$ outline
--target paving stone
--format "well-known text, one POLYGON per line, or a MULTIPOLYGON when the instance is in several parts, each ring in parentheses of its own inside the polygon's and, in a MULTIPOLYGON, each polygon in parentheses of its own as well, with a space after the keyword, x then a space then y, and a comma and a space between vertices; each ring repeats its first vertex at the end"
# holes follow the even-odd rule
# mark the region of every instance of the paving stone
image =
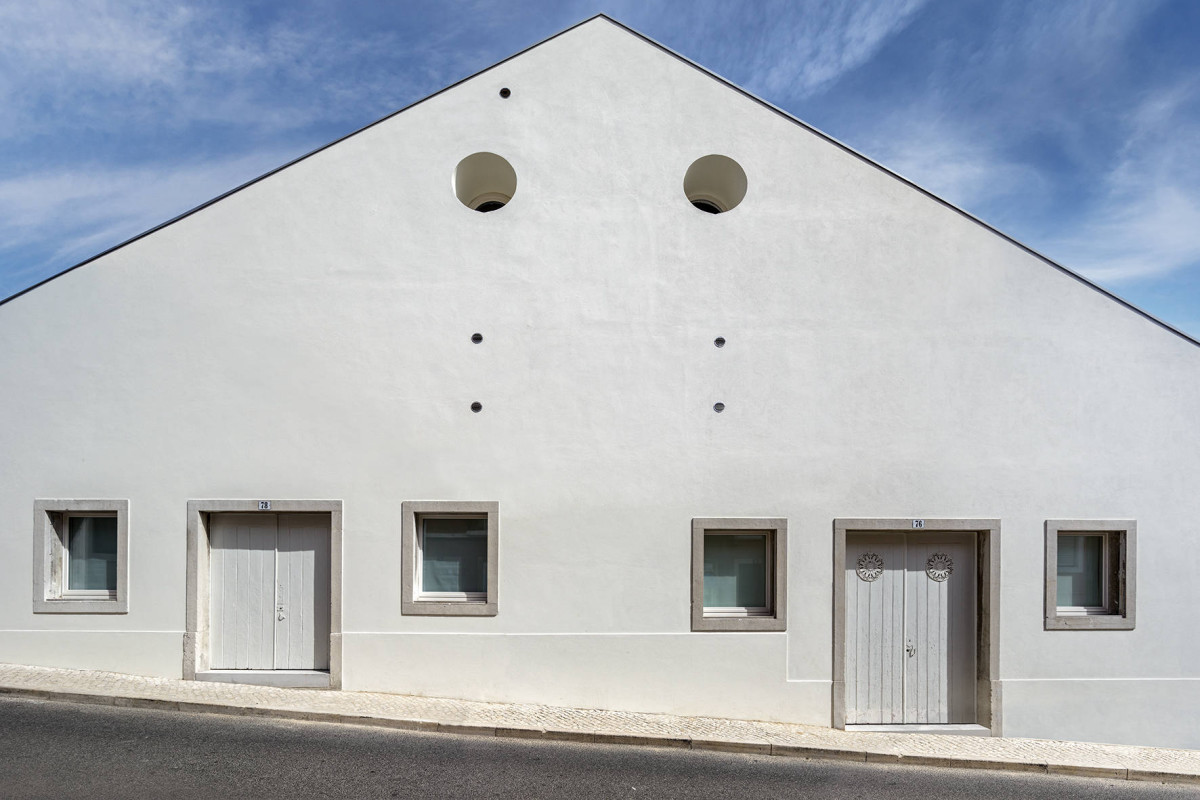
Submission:
POLYGON ((301 719, 462 734, 644 745, 759 753, 793 757, 1046 772, 1096 777, 1200 784, 1200 751, 1046 740, 849 731, 795 724, 572 708, 520 703, 498 703, 380 693, 284 688, 146 677, 102 672, 0 664, 0 694, 124 706, 301 719))

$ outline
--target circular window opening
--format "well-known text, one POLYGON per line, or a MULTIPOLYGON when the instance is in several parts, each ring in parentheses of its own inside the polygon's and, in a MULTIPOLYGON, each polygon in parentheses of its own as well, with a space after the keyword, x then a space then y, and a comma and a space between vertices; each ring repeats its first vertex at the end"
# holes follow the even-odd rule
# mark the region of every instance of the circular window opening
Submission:
POLYGON ((737 162, 725 156, 714 154, 702 157, 693 162, 684 175, 684 191, 687 198, 696 208, 707 213, 717 214, 731 210, 741 203, 747 191, 747 178, 745 172, 737 162))
POLYGON ((490 212, 501 208, 511 200, 516 190, 517 180, 515 171, 507 160, 493 153, 479 152, 466 157, 456 167, 453 178, 453 188, 458 199, 467 207, 480 212, 490 212))
POLYGON ((476 401, 471 404, 470 408, 472 412, 477 413, 481 412, 483 407, 481 403, 476 401))
POLYGON ((482 334, 477 332, 471 336, 471 341, 476 344, 482 343, 483 339, 482 334))
POLYGON ((725 404, 722 402, 718 402, 714 404, 713 409, 716 413, 722 413, 725 409, 725 404))

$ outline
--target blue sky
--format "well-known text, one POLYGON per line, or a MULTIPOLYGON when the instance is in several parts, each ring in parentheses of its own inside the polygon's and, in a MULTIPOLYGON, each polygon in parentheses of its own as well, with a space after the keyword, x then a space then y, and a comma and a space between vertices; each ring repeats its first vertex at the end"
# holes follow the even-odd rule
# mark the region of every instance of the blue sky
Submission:
POLYGON ((139 0, 0 0, 0 299, 12 294, 287 161, 452 83, 599 11, 608 14, 804 120, 1190 334, 1200 338, 1200 46, 1200 2, 1137 0, 863 0, 856 2, 725 0, 574 2, 357 2, 350 0, 146 2, 139 0))

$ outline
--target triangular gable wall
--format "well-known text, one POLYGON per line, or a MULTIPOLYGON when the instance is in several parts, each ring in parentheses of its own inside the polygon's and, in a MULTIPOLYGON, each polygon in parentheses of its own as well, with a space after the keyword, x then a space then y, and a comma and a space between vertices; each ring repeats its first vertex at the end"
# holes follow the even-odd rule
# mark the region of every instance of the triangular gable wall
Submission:
POLYGON ((461 84, 479 77, 492 70, 584 25, 603 20, 654 46, 815 134, 981 225, 1048 264, 1111 298, 1122 305, 1195 344, 1200 344, 1196 339, 1067 267, 1061 265, 1032 248, 952 203, 940 197, 835 138, 664 45, 601 12, 588 19, 575 24, 498 62, 363 127, 263 174, 150 229, 1 300, 0 306, 66 273, 95 261, 110 253, 191 215, 204 208, 388 120, 461 84))

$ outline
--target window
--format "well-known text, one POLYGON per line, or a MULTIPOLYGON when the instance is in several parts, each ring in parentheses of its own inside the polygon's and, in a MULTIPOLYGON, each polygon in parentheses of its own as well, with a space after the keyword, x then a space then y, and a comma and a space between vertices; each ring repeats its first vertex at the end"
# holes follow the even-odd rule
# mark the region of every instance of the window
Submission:
POLYGON ((1057 539, 1057 606, 1059 614, 1107 614, 1112 613, 1106 554, 1109 537, 1105 534, 1070 534, 1059 532, 1057 539))
POLYGON ((485 602, 487 593, 487 517, 457 516, 453 517, 433 516, 422 516, 418 519, 417 550, 417 571, 421 583, 417 600, 485 602))
POLYGON ((35 503, 35 579, 33 609, 35 613, 124 613, 128 611, 127 588, 128 500, 38 499, 35 503))
POLYGON ((1136 522, 1128 521, 1050 520, 1046 523, 1045 629, 1130 630, 1134 628, 1134 603, 1136 543, 1136 522))
POLYGON ((414 615, 444 615, 495 616, 497 612, 498 546, 498 502, 411 501, 402 504, 403 551, 402 558, 402 613, 414 615))
POLYGON ((62 591, 64 596, 115 598, 117 586, 117 520, 115 513, 108 515, 88 515, 70 514, 66 515, 68 544, 64 549, 65 586, 62 591))
POLYGON ((749 533, 732 531, 705 531, 704 536, 704 549, 703 602, 705 615, 713 617, 769 616, 773 612, 769 600, 771 593, 771 557, 768 534, 749 533))
POLYGON ((704 518, 692 520, 692 631, 786 631, 786 520, 758 518, 704 518))

